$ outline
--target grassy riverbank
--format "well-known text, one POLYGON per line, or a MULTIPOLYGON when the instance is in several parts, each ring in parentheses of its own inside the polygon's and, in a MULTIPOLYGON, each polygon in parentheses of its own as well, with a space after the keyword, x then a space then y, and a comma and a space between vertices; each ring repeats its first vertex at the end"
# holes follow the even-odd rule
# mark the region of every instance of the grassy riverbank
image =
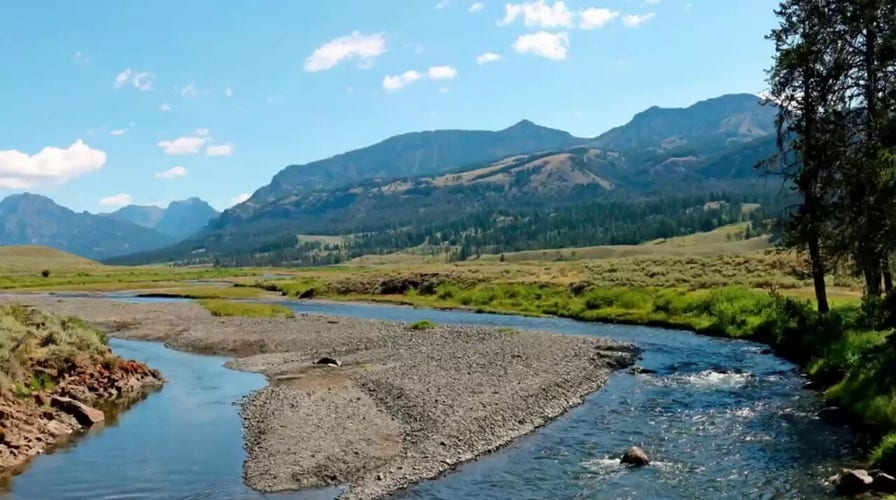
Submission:
POLYGON ((21 306, 2 306, 0 310, 0 365, 0 392, 13 393, 19 396, 27 396, 32 392, 52 389, 58 381, 60 372, 79 363, 108 363, 115 359, 106 347, 106 336, 77 319, 45 315, 21 306))
POLYGON ((292 317, 294 314, 292 310, 283 306, 272 304, 233 301, 220 299, 202 299, 197 301, 214 316, 223 317, 231 316, 250 317, 292 317))

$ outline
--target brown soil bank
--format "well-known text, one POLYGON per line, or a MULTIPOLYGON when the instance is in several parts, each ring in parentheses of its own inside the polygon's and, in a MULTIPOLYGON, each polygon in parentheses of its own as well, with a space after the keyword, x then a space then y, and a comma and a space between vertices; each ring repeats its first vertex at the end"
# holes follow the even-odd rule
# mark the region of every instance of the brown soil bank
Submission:
POLYGON ((248 485, 265 492, 343 484, 351 485, 346 498, 377 498, 426 478, 430 478, 530 432, 583 401, 583 397, 599 388, 613 370, 629 365, 635 356, 633 348, 597 338, 566 336, 542 332, 516 332, 488 328, 439 326, 425 330, 414 330, 400 323, 305 315, 276 319, 215 318, 193 303, 129 304, 93 299, 28 298, 30 302, 48 310, 78 316, 120 337, 163 341, 176 348, 236 356, 232 368, 265 373, 272 384, 250 396, 242 407, 248 457, 243 470, 248 485), (340 360, 341 366, 322 366, 313 363, 325 356, 340 360))
POLYGON ((93 407, 120 407, 144 395, 147 391, 162 385, 162 375, 140 363, 119 359, 105 346, 103 334, 74 319, 48 316, 24 307, 0 307, 0 476, 16 473, 31 457, 45 452, 84 429, 102 423, 105 419, 104 412, 93 407))

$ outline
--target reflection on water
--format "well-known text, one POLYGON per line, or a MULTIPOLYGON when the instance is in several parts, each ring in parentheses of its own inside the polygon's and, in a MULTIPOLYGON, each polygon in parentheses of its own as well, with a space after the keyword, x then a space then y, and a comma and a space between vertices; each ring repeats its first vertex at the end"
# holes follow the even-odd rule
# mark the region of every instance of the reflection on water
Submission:
MULTIPOLYGON (((266 497, 245 486, 241 478, 244 453, 242 446, 241 422, 236 404, 246 394, 265 385, 264 376, 233 371, 222 367, 227 358, 195 355, 169 350, 160 344, 112 339, 110 343, 115 353, 125 358, 139 360, 161 371, 169 381, 161 391, 155 392, 103 427, 93 430, 90 436, 76 441, 76 445, 65 447, 52 454, 35 459, 22 475, 13 478, 9 491, 0 497, 19 499, 171 498, 248 499, 266 497)), ((306 498, 332 498, 332 492, 286 496, 306 498)))
MULTIPOLYGON (((816 396, 801 389, 802 382, 793 365, 764 353, 759 345, 650 328, 588 324, 559 319, 487 315, 460 312, 316 302, 284 302, 297 311, 412 322, 424 319, 446 324, 479 324, 607 337, 635 343, 644 350, 639 364, 651 374, 616 373, 604 388, 558 421, 498 452, 460 467, 456 472, 416 486, 398 496, 415 499, 696 498, 820 498, 830 494, 821 481, 850 456, 851 438, 845 430, 829 427, 815 418, 820 402, 816 396), (655 462, 649 467, 635 470, 619 466, 617 457, 632 444, 643 447, 655 462)), ((26 472, 12 481, 11 491, 0 496, 19 499, 94 498, 259 498, 264 496, 244 486, 241 479, 242 449, 241 424, 235 404, 245 394, 264 385, 263 376, 223 369, 224 358, 194 355, 169 350, 158 344, 113 340, 114 352, 159 368, 170 381, 161 392, 154 393, 89 438, 33 462, 26 472)), ((291 498, 333 498, 335 490, 282 495, 291 498)))

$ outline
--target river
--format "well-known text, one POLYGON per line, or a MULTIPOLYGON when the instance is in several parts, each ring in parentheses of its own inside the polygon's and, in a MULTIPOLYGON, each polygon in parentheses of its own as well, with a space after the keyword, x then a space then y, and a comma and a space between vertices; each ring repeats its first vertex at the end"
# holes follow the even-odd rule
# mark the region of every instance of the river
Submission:
MULTIPOLYGON (((852 437, 846 429, 828 426, 814 417, 822 404, 818 396, 802 389, 803 381, 794 365, 765 352, 761 345, 653 328, 584 323, 554 318, 535 318, 329 302, 282 302, 300 313, 316 313, 411 322, 426 319, 445 324, 473 324, 544 330, 576 335, 595 335, 637 344, 644 352, 638 364, 651 374, 616 373, 602 390, 590 396, 584 404, 531 435, 440 478, 422 483, 396 496, 411 499, 684 498, 824 498, 831 494, 822 481, 853 456, 852 437), (655 463, 641 470, 618 466, 618 455, 632 444, 644 447, 655 463)), ((242 447, 241 428, 236 404, 242 396, 266 383, 260 375, 235 372, 222 367, 225 358, 195 355, 169 350, 158 344, 113 340, 112 347, 121 356, 140 360, 162 371, 170 382, 92 436, 36 461, 12 482, 6 496, 14 498, 332 498, 334 490, 263 496, 245 487, 241 480, 242 447)))

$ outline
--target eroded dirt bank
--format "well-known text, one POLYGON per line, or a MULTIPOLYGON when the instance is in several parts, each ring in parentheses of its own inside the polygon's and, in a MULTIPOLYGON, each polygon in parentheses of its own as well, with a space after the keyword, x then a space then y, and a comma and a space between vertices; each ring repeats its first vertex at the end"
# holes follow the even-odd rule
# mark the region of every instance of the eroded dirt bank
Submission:
POLYGON ((232 368, 264 373, 271 382, 268 387, 250 395, 242 407, 247 455, 243 473, 249 485, 264 492, 342 484, 351 486, 345 498, 375 498, 440 473, 528 433, 581 402, 586 395, 602 386, 611 372, 633 362, 633 348, 597 338, 568 336, 539 332, 516 332, 486 328, 441 326, 420 332, 400 323, 305 315, 285 319, 215 318, 193 303, 131 304, 100 299, 61 299, 37 296, 24 300, 46 311, 78 316, 121 338, 163 341, 174 348, 235 356, 232 368), (340 360, 340 367, 314 365, 324 355, 340 360))
POLYGON ((85 429, 103 425, 109 414, 127 406, 163 384, 162 374, 138 362, 124 360, 114 355, 105 344, 102 334, 77 320, 47 315, 33 309, 15 306, 0 308, 0 479, 18 471, 33 457, 47 451, 85 429))

